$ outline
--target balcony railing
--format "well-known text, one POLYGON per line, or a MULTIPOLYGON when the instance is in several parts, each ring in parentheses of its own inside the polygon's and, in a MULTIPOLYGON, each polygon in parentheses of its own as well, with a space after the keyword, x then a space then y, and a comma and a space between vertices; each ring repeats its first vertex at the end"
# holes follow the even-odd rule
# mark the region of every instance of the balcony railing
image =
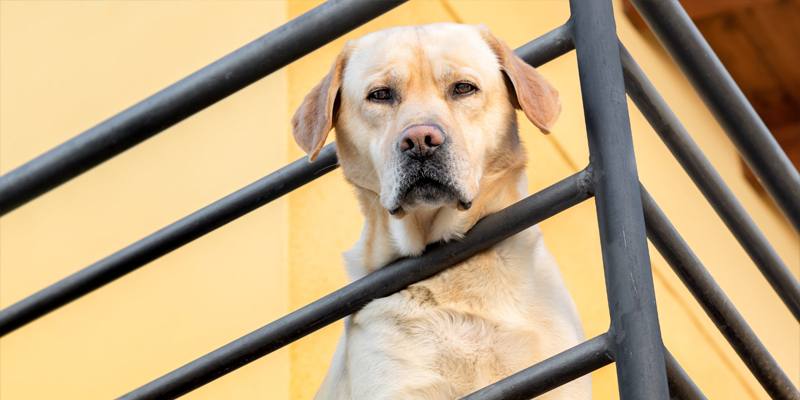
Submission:
MULTIPOLYGON (((611 318, 609 331, 465 397, 468 399, 528 399, 611 363, 616 364, 621 399, 704 399, 703 394, 664 347, 659 328, 646 237, 651 240, 766 391, 774 399, 800 399, 799 392, 641 184, 637 174, 625 95, 626 91, 796 318, 800 321, 800 285, 618 39, 610 0, 570 0, 571 20, 516 50, 520 58, 537 67, 575 49, 577 53, 591 161, 586 169, 478 222, 461 240, 430 245, 421 256, 401 259, 127 394, 124 399, 168 399, 184 394, 355 312, 373 299, 387 296, 434 275, 519 232, 593 196, 596 203, 611 318), (626 241, 617 240, 624 230, 626 241)), ((0 214, 4 214, 271 73, 354 28, 403 3, 399 1, 331 0, 14 170, 0 178, 0 214)), ((4 335, 100 287, 337 168, 336 147, 330 143, 313 163, 302 158, 28 297, 0 311, 0 335, 4 335)), ((636 7, 699 91, 740 152, 794 228, 800 231, 800 176, 676 0, 632 0, 636 7)))

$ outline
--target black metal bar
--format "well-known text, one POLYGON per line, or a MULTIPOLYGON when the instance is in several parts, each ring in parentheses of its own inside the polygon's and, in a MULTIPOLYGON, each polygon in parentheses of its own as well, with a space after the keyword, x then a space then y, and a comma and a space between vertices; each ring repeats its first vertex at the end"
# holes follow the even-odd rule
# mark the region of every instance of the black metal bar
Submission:
POLYGON ((596 337, 558 354, 468 395, 461 400, 524 400, 533 398, 564 384, 596 370, 613 362, 610 352, 607 333, 596 337))
POLYGON ((668 350, 665 350, 665 363, 667 372, 668 382, 671 397, 682 400, 708 400, 702 392, 696 385, 668 350))
POLYGON ((321 5, 153 95, 137 104, 0 177, 0 215, 4 214, 133 146, 145 140, 320 47, 345 33, 402 4, 405 0, 330 0, 321 5))
POLYGON ((686 243, 646 190, 642 187, 641 191, 649 238, 712 320, 720 331, 770 396, 774 399, 799 399, 800 394, 750 327, 686 243))
MULTIPOLYGON (((603 334, 503 379, 462 398, 462 400, 522 400, 536 397, 582 376, 588 374, 613 362, 613 357, 610 352, 607 334, 603 334)), ((705 396, 670 353, 665 349, 665 363, 670 394, 671 398, 683 400, 706 400, 705 396)))
MULTIPOLYGON (((0 337, 5 334, 81 296, 86 294, 203 235, 227 222, 252 210, 235 210, 235 204, 254 204, 262 201, 263 191, 281 190, 281 195, 299 186, 286 187, 295 183, 303 184, 322 175, 314 171, 325 171, 336 166, 335 151, 331 145, 326 147, 319 159, 312 165, 304 167, 300 160, 276 173, 273 178, 290 176, 289 180, 264 178, 247 187, 254 190, 240 190, 234 202, 231 195, 207 207, 204 212, 197 212, 72 275, 0 312, 0 337), (270 184, 275 184, 277 188, 270 188, 270 184)), ((517 49, 517 55, 537 66, 572 50, 569 27, 565 24, 517 49)))
POLYGON ((253 210, 321 176, 337 167, 336 148, 332 143, 323 149, 317 159, 311 163, 304 157, 257 181, 175 222, 111 255, 0 311, 0 337, 110 282, 123 276, 189 242, 200 237, 253 210))
POLYGON ((677 0, 632 0, 633 4, 662 43, 687 76, 725 130, 745 160, 797 231, 800 232, 800 175, 775 140, 763 122, 743 94, 677 0))
POLYGON ((591 178, 587 171, 582 171, 479 221, 461 240, 429 246, 421 257, 400 259, 324 297, 271 323, 125 395, 121 399, 163 399, 174 398, 199 387, 356 311, 373 299, 388 296, 412 284, 428 278, 457 263, 537 223, 591 197, 591 178))
POLYGON ((515 53, 526 62, 534 67, 538 67, 563 55, 573 50, 574 48, 571 31, 572 27, 571 19, 564 24, 533 40, 515 50, 515 53))
POLYGON ((592 165, 595 177, 596 204, 611 319, 610 335, 613 341, 621 400, 642 399, 668 399, 668 390, 662 343, 658 320, 635 160, 613 13, 610 0, 570 0, 572 14, 573 38, 577 54, 584 108, 592 165))
POLYGON ((730 230, 792 313, 796 319, 800 321, 800 284, 773 248, 711 164, 707 159, 676 116, 626 49, 620 44, 620 51, 627 92, 642 113, 730 230))

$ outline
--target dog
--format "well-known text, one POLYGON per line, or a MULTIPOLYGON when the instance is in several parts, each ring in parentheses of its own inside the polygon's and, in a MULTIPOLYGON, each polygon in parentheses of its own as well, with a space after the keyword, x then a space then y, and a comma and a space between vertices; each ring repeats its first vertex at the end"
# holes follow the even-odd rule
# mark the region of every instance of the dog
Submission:
MULTIPOLYGON (((525 152, 518 135, 516 109, 521 109, 529 121, 547 134, 561 111, 557 92, 545 79, 484 26, 445 23, 381 30, 347 43, 322 81, 305 98, 292 119, 293 136, 313 161, 334 127, 337 138, 337 154, 346 180, 354 187, 365 221, 361 237, 353 248, 343 254, 350 278, 359 278, 400 257, 420 255, 429 243, 459 239, 480 219, 526 197, 525 152)), ((437 275, 390 296, 373 301, 348 318, 330 369, 315 399, 452 399, 461 397, 578 344, 584 337, 574 304, 565 287, 555 261, 546 248, 538 227, 532 227, 437 275)), ((590 399, 590 378, 583 377, 541 396, 548 399, 590 399)))

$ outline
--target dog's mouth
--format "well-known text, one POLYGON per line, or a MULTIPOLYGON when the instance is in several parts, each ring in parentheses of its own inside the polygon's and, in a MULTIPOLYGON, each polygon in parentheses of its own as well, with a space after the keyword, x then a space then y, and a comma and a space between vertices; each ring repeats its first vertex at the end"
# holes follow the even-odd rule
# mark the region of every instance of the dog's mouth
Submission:
POLYGON ((419 205, 435 206, 439 205, 452 204, 462 211, 470 208, 472 204, 454 182, 445 175, 436 170, 425 168, 410 171, 406 170, 402 180, 400 180, 397 192, 398 195, 396 205, 389 209, 390 214, 397 216, 403 216, 406 209, 419 205))
POLYGON ((457 190, 451 185, 429 177, 422 177, 407 185, 401 196, 401 202, 406 203, 414 203, 418 202, 431 203, 441 203, 453 201, 457 200, 457 190))

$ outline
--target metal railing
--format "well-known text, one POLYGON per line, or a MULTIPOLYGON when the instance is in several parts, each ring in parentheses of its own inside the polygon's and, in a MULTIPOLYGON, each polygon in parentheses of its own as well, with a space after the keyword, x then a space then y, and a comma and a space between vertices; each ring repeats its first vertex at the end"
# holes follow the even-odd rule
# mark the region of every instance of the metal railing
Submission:
MULTIPOLYGON (((121 397, 125 399, 166 399, 184 394, 359 310, 371 300, 390 295, 462 261, 535 224, 594 196, 597 210, 611 319, 609 331, 471 394, 466 399, 521 399, 533 397, 611 363, 616 364, 621 399, 705 399, 702 393, 663 345, 659 328, 646 237, 654 244, 766 391, 774 399, 800 399, 800 394, 638 180, 625 98, 626 91, 796 318, 800 321, 800 285, 618 39, 610 0, 570 0, 571 21, 515 50, 525 61, 537 67, 575 49, 577 53, 591 160, 588 168, 479 221, 461 240, 430 245, 421 256, 401 259, 121 397)), ((297 59, 354 28, 399 5, 404 1, 331 0, 22 166, 0 177, 0 216, 297 59)), ((0 310, 0 337, 327 173, 338 166, 333 143, 311 164, 303 158, 217 201, 5 309, 0 310)), ((800 231, 800 177, 676 0, 631 0, 688 75, 754 171, 794 227, 800 231)))

